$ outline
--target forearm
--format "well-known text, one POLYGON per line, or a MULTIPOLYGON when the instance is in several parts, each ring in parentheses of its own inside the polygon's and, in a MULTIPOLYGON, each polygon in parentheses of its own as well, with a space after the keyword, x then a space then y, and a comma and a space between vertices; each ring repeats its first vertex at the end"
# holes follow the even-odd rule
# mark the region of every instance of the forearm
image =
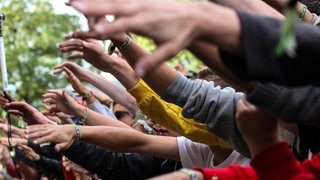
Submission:
POLYGON ((152 91, 148 85, 141 80, 136 86, 128 90, 132 95, 136 97, 139 108, 149 117, 153 120, 162 125, 194 141, 199 142, 213 146, 220 146, 224 148, 229 148, 230 146, 215 136, 207 130, 205 124, 197 123, 192 119, 188 119, 182 116, 182 108, 176 105, 165 101, 153 91, 152 91))
POLYGON ((109 117, 93 111, 93 110, 88 109, 87 112, 87 117, 84 117, 86 109, 84 106, 79 105, 74 115, 78 117, 79 119, 84 118, 85 118, 85 124, 90 125, 98 125, 113 126, 118 127, 131 128, 125 124, 121 122, 116 120, 109 117))
POLYGON ((95 126, 91 127, 87 126, 80 126, 82 138, 81 136, 82 141, 102 147, 103 147, 112 151, 121 152, 134 152, 135 148, 141 145, 142 144, 144 144, 144 140, 143 136, 140 136, 141 133, 130 128, 131 129, 113 127, 101 126, 95 126))
MULTIPOLYGON (((164 63, 155 68, 153 71, 148 72, 143 78, 143 79, 156 93, 161 94, 165 91, 166 88, 170 85, 172 81, 176 78, 177 72, 166 64, 164 63)), ((125 57, 129 64, 133 67, 135 67, 136 62, 142 57, 151 53, 147 51, 140 46, 135 42, 132 41, 128 47, 121 49, 121 52, 125 57)))
POLYGON ((81 126, 82 141, 102 147, 103 147, 112 151, 119 152, 130 152, 143 153, 161 157, 168 158, 175 160, 179 160, 179 155, 176 138, 172 137, 155 136, 147 135, 132 129, 126 129, 122 128, 101 126, 99 127, 95 127, 81 126))
MULTIPOLYGON (((136 104, 135 98, 128 93, 125 89, 107 80, 103 77, 102 76, 95 73, 88 71, 88 75, 86 80, 93 85, 105 93, 112 99, 118 103, 121 104, 126 107, 133 113, 135 113, 136 112, 138 108, 136 104)), ((125 64, 117 61, 117 63, 111 64, 109 68, 109 72, 113 74, 124 86, 132 86, 137 82, 131 81, 123 81, 122 79, 134 78, 135 74, 136 73, 130 73, 130 71, 126 71, 125 64), (120 64, 124 66, 117 65, 120 64)), ((128 68, 130 68, 129 65, 128 68)))
POLYGON ((195 41, 195 42, 191 44, 188 48, 192 53, 200 59, 211 69, 216 73, 224 80, 237 90, 242 91, 252 89, 253 85, 253 82, 243 81, 236 77, 232 72, 227 69, 221 60, 217 46, 201 41, 195 41))

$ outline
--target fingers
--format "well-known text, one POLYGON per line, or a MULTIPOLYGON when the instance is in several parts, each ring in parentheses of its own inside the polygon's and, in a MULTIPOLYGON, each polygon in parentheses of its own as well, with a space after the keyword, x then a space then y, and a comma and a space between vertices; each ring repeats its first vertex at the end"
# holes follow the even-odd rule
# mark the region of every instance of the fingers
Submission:
POLYGON ((56 138, 55 139, 54 129, 50 129, 50 127, 41 125, 33 125, 32 127, 30 126, 27 127, 25 131, 25 138, 30 139, 34 139, 33 142, 33 143, 38 144, 40 144, 48 142, 54 142, 56 138))
POLYGON ((48 99, 49 98, 54 99, 58 98, 58 97, 57 93, 53 93, 49 92, 44 94, 43 93, 42 98, 48 99))
MULTIPOLYGON (((52 125, 40 124, 36 124, 38 125, 31 125, 26 127, 25 131, 26 135, 29 135, 34 133, 38 131, 43 131, 47 130, 47 127, 52 125)), ((33 137, 29 137, 31 136, 27 137, 25 138, 35 138, 33 137)))
POLYGON ((72 62, 66 61, 68 62, 65 62, 56 66, 55 68, 54 66, 54 74, 58 74, 64 71, 63 67, 68 67, 70 69, 74 69, 81 68, 80 66, 73 62, 72 62))
POLYGON ((54 89, 50 89, 46 91, 48 92, 46 93, 52 93, 57 95, 57 97, 60 97, 61 96, 63 91, 62 90, 54 89))
POLYGON ((68 47, 79 47, 79 49, 82 45, 82 41, 81 43, 82 40, 75 39, 73 40, 66 41, 64 42, 59 44, 59 48, 62 49, 68 47))
POLYGON ((84 57, 84 53, 76 53, 71 55, 70 55, 66 58, 71 59, 83 59, 84 57))
POLYGON ((115 1, 111 1, 113 2, 105 1, 100 1, 96 3, 93 3, 89 1, 72 1, 68 4, 77 10, 89 16, 91 15, 96 16, 101 16, 109 14, 112 15, 117 15, 121 14, 123 15, 132 13, 132 9, 136 7, 134 3, 128 0, 119 0, 115 1), (123 6, 123 3, 127 4, 125 5, 127 6, 123 6))
POLYGON ((56 98, 45 98, 45 100, 44 98, 42 102, 45 103, 50 104, 48 105, 55 104, 57 102, 56 98))
MULTIPOLYGON (((105 35, 104 36, 108 35, 110 36, 115 35, 119 33, 124 33, 122 32, 130 31, 131 23, 135 23, 140 22, 135 20, 135 17, 122 17, 116 19, 112 22, 104 22, 104 21, 96 23, 93 28, 94 30, 95 31, 101 35, 105 35)), ((136 23, 135 25, 137 25, 136 23)))
POLYGON ((59 73, 63 72, 63 68, 55 68, 53 72, 53 74, 61 74, 59 73))
POLYGON ((74 32, 64 37, 67 39, 71 39, 76 38, 84 40, 85 39, 91 38, 103 40, 106 40, 102 38, 99 33, 98 33, 94 31, 78 31, 74 32))
POLYGON ((19 110, 8 110, 8 114, 9 113, 13 115, 22 116, 24 115, 22 111, 21 113, 19 110))
POLYGON ((67 67, 63 67, 64 70, 69 77, 76 78, 75 74, 67 67))
POLYGON ((74 68, 79 65, 75 64, 77 63, 67 61, 67 62, 62 63, 54 67, 54 69, 60 69, 65 66, 69 68, 74 68))

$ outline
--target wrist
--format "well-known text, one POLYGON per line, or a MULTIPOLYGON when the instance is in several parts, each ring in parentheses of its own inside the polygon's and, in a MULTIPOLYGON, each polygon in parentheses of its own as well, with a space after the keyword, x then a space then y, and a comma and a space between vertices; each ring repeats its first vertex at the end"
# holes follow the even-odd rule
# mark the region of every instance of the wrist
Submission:
POLYGON ((112 42, 113 43, 116 45, 118 45, 122 44, 125 40, 126 42, 127 36, 126 34, 121 34, 123 35, 119 35, 119 36, 114 38, 110 38, 110 39, 112 42))
POLYGON ((83 96, 82 97, 82 100, 85 101, 89 98, 93 96, 93 95, 92 91, 85 91, 79 95, 83 96))
POLYGON ((183 176, 185 177, 182 179, 190 180, 198 180, 199 178, 199 172, 193 170, 191 169, 183 168, 178 171, 182 173, 180 174, 184 174, 183 176))
POLYGON ((131 38, 128 36, 126 36, 126 38, 120 42, 113 42, 109 45, 108 49, 108 53, 109 55, 113 54, 113 53, 117 47, 118 50, 121 50, 129 46, 131 42, 131 38))
POLYGON ((78 106, 74 114, 76 117, 80 119, 86 107, 82 106, 83 105, 78 105, 78 106))
POLYGON ((79 126, 75 124, 71 124, 73 125, 74 132, 73 130, 74 133, 72 134, 74 134, 73 139, 77 140, 77 141, 81 140, 82 136, 81 131, 79 126))

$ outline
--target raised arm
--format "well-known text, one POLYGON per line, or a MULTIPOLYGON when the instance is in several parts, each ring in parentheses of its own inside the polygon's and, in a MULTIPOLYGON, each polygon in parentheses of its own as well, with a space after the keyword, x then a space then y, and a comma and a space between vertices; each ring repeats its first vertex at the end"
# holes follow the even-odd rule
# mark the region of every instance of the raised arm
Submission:
MULTIPOLYGON (((147 135, 143 133, 137 131, 133 129, 127 129, 114 127, 100 126, 80 126, 81 136, 81 140, 99 146, 103 147, 112 151, 121 152, 134 152, 143 153, 151 155, 156 156, 167 158, 175 160, 179 160, 179 153, 178 149, 177 140, 175 137, 171 137, 151 135, 147 135)), ((34 126, 28 126, 27 130, 26 130, 28 138, 36 138, 34 142, 37 144, 40 144, 44 142, 52 142, 56 143, 56 150, 60 151, 68 149, 76 139, 77 135, 73 125, 47 126, 36 125, 34 126)))
POLYGON ((104 34, 112 34, 120 32, 129 31, 150 37, 158 43, 158 48, 150 55, 142 57, 136 67, 138 73, 145 72, 145 70, 153 68, 161 62, 167 60, 182 49, 188 47, 195 39, 200 39, 218 46, 223 50, 233 55, 232 59, 226 60, 223 57, 223 62, 234 74, 245 79, 254 80, 275 81, 294 85, 309 84, 319 84, 316 74, 319 72, 314 64, 317 64, 320 54, 314 52, 318 52, 320 42, 316 40, 320 35, 318 28, 302 23, 298 23, 295 27, 295 34, 297 43, 296 56, 294 57, 288 55, 278 56, 275 51, 275 47, 277 46, 280 36, 282 20, 234 10, 222 7, 213 3, 183 3, 168 1, 162 1, 160 5, 154 6, 154 2, 143 0, 135 0, 135 1, 123 0, 119 1, 109 1, 99 5, 90 1, 71 1, 71 5, 80 11, 91 16, 109 13, 117 15, 116 21, 109 23, 100 23, 92 27, 95 31, 104 34), (127 3, 125 7, 121 6, 125 2, 127 3), (212 16, 207 16, 209 11, 212 16), (184 12, 188 8, 188 13, 184 12), (256 50, 253 54, 252 49, 256 50))
POLYGON ((109 117, 93 111, 79 104, 71 97, 65 92, 60 90, 47 90, 49 91, 45 94, 43 96, 44 100, 42 102, 50 104, 47 109, 51 112, 59 112, 61 111, 65 113, 74 115, 78 117, 82 123, 84 123, 88 125, 104 125, 115 126, 119 127, 130 128, 130 127, 123 123, 119 121, 113 119, 109 117))
POLYGON ((73 72, 66 67, 63 67, 64 72, 65 71, 67 75, 67 79, 71 84, 75 91, 82 97, 82 101, 84 101, 86 102, 88 107, 93 110, 99 113, 110 117, 114 119, 116 119, 115 115, 111 112, 109 108, 102 105, 95 96, 91 90, 87 89, 73 73, 73 72))
MULTIPOLYGON (((224 148, 229 148, 229 145, 207 131, 205 125, 201 123, 198 123, 190 119, 183 117, 181 107, 164 101, 143 81, 139 79, 131 67, 125 61, 106 56, 105 59, 99 60, 106 63, 102 66, 108 67, 108 72, 112 73, 128 90, 136 99, 141 110, 152 119, 162 125, 170 129, 195 141, 200 142, 214 146, 220 146, 224 148)), ((161 84, 171 84, 172 79, 166 79, 167 75, 172 78, 175 79, 177 74, 175 70, 164 64, 164 68, 169 68, 168 71, 156 70, 154 75, 149 77, 150 83, 156 84, 155 81, 161 84), (160 72, 161 81, 151 78, 159 76, 155 73, 160 72), (172 71, 173 76, 168 75, 172 71)), ((144 49, 140 47, 134 42, 131 42, 127 47, 122 49, 123 55, 128 56, 132 62, 135 62, 133 57, 139 58, 140 54, 148 53, 144 49)), ((73 38, 78 38, 85 39, 91 35, 91 32, 75 32, 70 35, 73 38)), ((128 36, 124 35, 113 39, 114 43, 119 43, 128 36)), ((159 94, 167 88, 160 85, 159 86, 162 90, 158 90, 159 94)), ((90 48, 83 45, 83 49, 90 48)), ((94 62, 98 64, 102 62, 94 62)))

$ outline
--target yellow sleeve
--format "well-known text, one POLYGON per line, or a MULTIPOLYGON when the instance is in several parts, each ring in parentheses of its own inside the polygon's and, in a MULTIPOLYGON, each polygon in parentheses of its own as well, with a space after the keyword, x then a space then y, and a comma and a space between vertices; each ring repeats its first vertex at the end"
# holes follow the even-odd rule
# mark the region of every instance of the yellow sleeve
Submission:
POLYGON ((214 135, 207 130, 205 124, 199 123, 191 119, 184 118, 182 115, 182 108, 174 104, 166 102, 147 85, 143 80, 139 80, 139 82, 132 88, 128 92, 134 96, 140 109, 148 116, 153 120, 162 125, 194 141, 206 144, 210 146, 219 146, 223 148, 230 148, 231 146, 214 135))

